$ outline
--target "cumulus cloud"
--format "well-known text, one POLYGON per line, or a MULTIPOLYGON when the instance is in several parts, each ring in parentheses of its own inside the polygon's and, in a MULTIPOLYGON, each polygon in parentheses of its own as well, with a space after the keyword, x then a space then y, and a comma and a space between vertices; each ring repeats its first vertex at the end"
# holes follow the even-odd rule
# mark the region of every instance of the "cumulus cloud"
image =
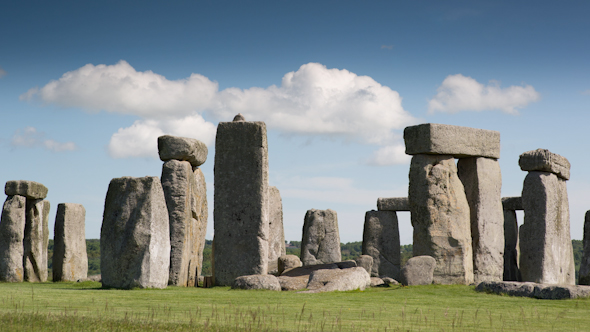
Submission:
POLYGON ((484 85, 470 77, 466 77, 460 74, 448 75, 437 90, 437 94, 429 101, 429 113, 440 112, 455 113, 461 111, 469 111, 500 110, 509 114, 518 114, 518 109, 526 106, 530 103, 540 100, 540 95, 531 85, 517 86, 511 86, 507 88, 500 88, 499 83, 495 81, 490 81, 489 85, 484 85))
POLYGON ((368 161, 368 165, 379 166, 386 166, 398 164, 407 164, 411 161, 411 156, 405 154, 405 145, 401 144, 395 144, 397 145, 386 146, 379 148, 368 161))
POLYGON ((54 140, 45 138, 46 134, 37 130, 36 128, 32 127, 24 127, 26 128, 16 130, 11 140, 11 145, 14 147, 26 147, 30 148, 37 147, 41 147, 49 150, 54 152, 71 151, 77 149, 77 147, 74 142, 69 142, 61 143, 54 140))

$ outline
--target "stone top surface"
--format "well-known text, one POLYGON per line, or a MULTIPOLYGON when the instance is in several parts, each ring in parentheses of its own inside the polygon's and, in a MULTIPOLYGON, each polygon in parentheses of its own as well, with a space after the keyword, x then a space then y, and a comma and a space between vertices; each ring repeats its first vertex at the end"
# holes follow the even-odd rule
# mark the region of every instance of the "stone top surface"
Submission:
POLYGON ((414 126, 406 127, 404 131, 404 137, 406 149, 406 154, 412 155, 421 154, 428 154, 451 155, 456 158, 475 157, 500 158, 500 133, 496 131, 457 126, 450 125, 426 123, 414 126))
POLYGON ((505 210, 515 210, 513 211, 519 210, 523 210, 522 199, 522 197, 518 196, 516 197, 504 197, 501 199, 504 211, 505 210))
POLYGON ((37 182, 32 181, 20 180, 13 180, 11 181, 7 181, 5 187, 5 194, 9 196, 17 195, 24 196, 30 199, 42 199, 46 198, 49 189, 42 184, 37 182))
POLYGON ((553 153, 546 149, 536 149, 538 150, 528 151, 520 155, 519 164, 522 171, 541 171, 553 173, 562 179, 569 180, 570 176, 570 168, 571 166, 568 160, 564 157, 557 154, 553 153))
POLYGON ((234 122, 245 121, 245 117, 240 113, 238 113, 234 118, 233 120, 234 122))
POLYGON ((377 203, 377 207, 379 211, 410 211, 408 197, 395 197, 393 198, 378 198, 377 203))
POLYGON ((158 137, 158 147, 160 159, 163 161, 174 160, 186 161, 190 162, 193 167, 197 167, 203 164, 207 160, 208 149, 206 145, 197 139, 166 135, 158 137))

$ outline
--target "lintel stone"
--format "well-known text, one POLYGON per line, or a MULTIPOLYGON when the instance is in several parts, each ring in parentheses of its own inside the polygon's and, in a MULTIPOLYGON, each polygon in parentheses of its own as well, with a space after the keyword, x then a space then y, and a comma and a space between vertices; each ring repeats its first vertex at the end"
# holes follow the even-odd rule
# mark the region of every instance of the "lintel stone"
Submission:
POLYGON ((536 149, 538 150, 528 151, 520 155, 519 161, 519 165, 523 171, 543 171, 552 173, 565 180, 569 180, 570 176, 570 163, 566 158, 560 155, 553 153, 546 149, 536 149))
POLYGON ((409 202, 407 197, 396 197, 392 198, 378 198, 377 203, 377 207, 379 211, 410 211, 409 202))
POLYGON ((522 199, 522 197, 518 196, 516 197, 503 197, 502 200, 503 209, 506 210, 512 210, 514 211, 519 210, 523 210, 522 199))
POLYGON ((13 180, 11 181, 7 181, 5 187, 5 195, 10 196, 17 195, 24 196, 29 199, 42 199, 46 198, 48 191, 47 187, 40 183, 32 181, 20 180, 13 180))
POLYGON ((207 146, 202 142, 196 139, 166 135, 158 137, 158 148, 160 159, 163 161, 173 160, 186 161, 190 162, 193 167, 197 167, 205 163, 207 158, 208 150, 207 146))

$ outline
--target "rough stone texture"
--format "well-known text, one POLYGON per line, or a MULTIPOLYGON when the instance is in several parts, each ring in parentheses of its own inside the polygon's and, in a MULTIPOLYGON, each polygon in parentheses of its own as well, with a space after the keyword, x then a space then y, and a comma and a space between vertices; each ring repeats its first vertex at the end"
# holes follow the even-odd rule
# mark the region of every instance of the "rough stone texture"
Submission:
POLYGON ((503 258, 504 254, 504 224, 503 209, 501 199, 501 190, 502 180, 500 166, 496 159, 477 157, 460 159, 457 165, 459 178, 463 184, 470 211, 474 279, 476 283, 483 281, 502 281, 504 268, 503 258))
POLYGON ((42 199, 46 198, 48 191, 47 187, 40 183, 32 181, 20 180, 16 180, 12 181, 7 181, 5 187, 5 192, 7 196, 11 196, 16 195, 24 196, 29 199, 42 199))
POLYGON ((434 282, 441 284, 469 284, 473 282, 473 269, 470 222, 470 211, 462 184, 457 175, 457 171, 453 156, 447 155, 433 156, 429 155, 414 155, 411 162, 409 177, 409 198, 411 213, 411 221, 414 228, 413 239, 413 256, 425 255, 433 257, 437 263, 434 273, 434 282))
POLYGON ((371 274, 372 269, 374 260, 372 256, 368 255, 360 255, 356 260, 357 266, 362 267, 369 273, 371 274))
POLYGON ((162 185, 167 206, 169 219, 171 252, 170 260, 169 285, 192 287, 196 285, 202 266, 202 253, 205 242, 204 236, 206 231, 207 217, 206 184, 201 170, 197 168, 194 173, 190 163, 186 161, 170 160, 164 163, 162 170, 162 185))
POLYGON ((503 281, 522 281, 518 264, 519 257, 518 228, 516 212, 513 210, 503 210, 504 218, 504 237, 505 241, 504 248, 504 262, 503 281))
POLYGON ((194 167, 197 167, 205 163, 208 153, 208 149, 204 143, 196 139, 166 135, 158 137, 158 148, 160 159, 164 161, 172 160, 187 161, 194 167))
POLYGON ((335 263, 332 263, 328 264, 323 264, 304 266, 299 267, 288 270, 286 270, 280 275, 282 276, 295 277, 304 276, 308 276, 314 271, 322 269, 340 269, 338 265, 335 263))
POLYGON ((392 211, 368 211, 365 215, 362 249, 363 255, 370 255, 373 259, 372 269, 369 272, 371 276, 376 277, 388 276, 395 279, 399 277, 400 269, 400 241, 398 221, 396 212, 392 211))
POLYGON ((88 268, 88 262, 86 246, 85 227, 85 209, 81 204, 67 203, 58 204, 55 222, 54 233, 53 270, 53 281, 74 281, 87 278, 88 268))
POLYGON ((570 231, 569 208, 566 181, 552 173, 532 171, 525 177, 522 193, 522 199, 524 210, 524 222, 519 231, 520 249, 520 270, 523 281, 550 284, 571 285, 575 284, 575 271, 570 231))
POLYGON ((278 274, 280 275, 285 271, 302 266, 302 263, 299 257, 295 255, 283 255, 278 258, 278 274))
POLYGON ((570 176, 570 162, 564 157, 544 149, 536 149, 538 150, 528 151, 520 155, 519 164, 522 171, 540 171, 552 173, 565 180, 569 180, 570 176))
POLYGON ((285 291, 296 290, 301 290, 306 288, 308 283, 309 275, 301 275, 303 276, 294 277, 286 276, 282 276, 276 277, 279 281, 281 288, 281 290, 285 291))
POLYGON ((341 254, 339 232, 336 212, 332 210, 320 210, 312 209, 307 211, 304 219, 303 232, 301 247, 301 260, 304 265, 312 265, 332 263, 341 261, 341 254))
POLYGON ((393 198, 378 198, 377 203, 377 207, 379 211, 410 211, 409 205, 409 201, 407 197, 395 197, 393 198))
POLYGON ((48 222, 50 207, 50 202, 40 199, 26 199, 26 219, 25 228, 23 265, 24 271, 24 281, 35 282, 43 282, 47 281, 48 275, 47 265, 48 255, 48 245, 49 237, 48 222))
POLYGON ((274 275, 270 275, 250 275, 237 277, 233 282, 231 288, 234 289, 264 289, 268 290, 281 291, 281 285, 278 279, 274 275))
POLYGON ((380 278, 384 281, 385 284, 389 286, 390 285, 398 285, 399 283, 398 281, 392 278, 388 277, 382 277, 384 278, 380 278))
POLYGON ((386 285, 382 278, 376 277, 371 277, 370 279, 371 283, 370 286, 373 287, 384 286, 386 285))
POLYGON ((307 286, 308 291, 304 291, 300 293, 314 293, 334 291, 346 291, 359 289, 363 290, 371 285, 371 281, 370 276, 364 268, 358 267, 352 267, 354 268, 340 269, 325 269, 317 270, 311 273, 309 279, 307 286))
POLYGON ((570 299, 590 297, 590 286, 556 285, 542 284, 530 282, 513 282, 505 281, 503 282, 482 282, 476 286, 475 291, 499 294, 504 294, 521 297, 528 297, 540 299, 551 299, 555 300, 560 299, 570 299))
POLYGON ((345 260, 347 261, 338 262, 334 263, 341 269, 345 269, 350 268, 357 267, 356 261, 354 260, 345 260))
POLYGON ((234 121, 236 122, 220 122, 217 129, 215 154, 214 181, 214 236, 215 250, 213 254, 213 270, 214 282, 218 285, 231 285, 234 279, 243 275, 267 274, 269 252, 269 212, 268 161, 266 127, 263 122, 234 121))
POLYGON ((451 155, 458 158, 471 157, 485 157, 498 159, 500 156, 500 133, 496 131, 449 125, 428 123, 419 125, 406 127, 404 131, 404 137, 406 148, 406 154, 412 155, 425 154, 451 155))
POLYGON ((278 264, 278 258, 282 256, 286 255, 285 238, 284 234, 283 221, 282 202, 279 190, 272 185, 269 189, 269 262, 268 273, 275 273, 279 271, 278 264))
POLYGON ((125 288, 164 288, 168 285, 170 260, 170 233, 168 212, 161 183, 158 177, 145 177, 141 178, 123 177, 111 179, 106 197, 100 241, 102 282, 104 287, 125 288))
POLYGON ((522 199, 519 195, 518 197, 503 197, 502 200, 503 209, 506 210, 512 210, 514 211, 519 210, 523 210, 522 203, 522 199))
POLYGON ((590 211, 587 211, 585 215, 584 229, 583 240, 583 253, 579 271, 579 275, 578 284, 583 285, 590 285, 590 211))
POLYGON ((400 276, 400 283, 404 285, 429 285, 433 283, 434 278, 433 274, 435 270, 437 264, 436 260, 432 257, 428 256, 416 256, 409 259, 404 266, 401 271, 400 276))
POLYGON ((24 277, 23 262, 24 249, 23 244, 25 225, 25 217, 26 197, 18 195, 8 196, 3 206, 0 222, 0 281, 5 282, 22 282, 24 277))

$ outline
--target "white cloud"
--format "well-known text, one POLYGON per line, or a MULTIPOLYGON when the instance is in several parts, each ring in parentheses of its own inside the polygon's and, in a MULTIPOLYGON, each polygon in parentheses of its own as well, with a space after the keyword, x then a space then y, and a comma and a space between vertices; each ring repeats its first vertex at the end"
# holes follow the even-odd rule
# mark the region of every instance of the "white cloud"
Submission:
POLYGON ((531 85, 519 86, 511 86, 507 88, 500 88, 498 82, 492 81, 485 86, 474 79, 470 77, 466 77, 460 74, 448 75, 437 90, 437 94, 429 102, 429 113, 440 112, 455 113, 461 111, 469 111, 500 110, 506 113, 513 114, 518 114, 517 109, 525 107, 530 103, 540 100, 540 95, 531 85))
POLYGON ((26 127, 22 129, 17 129, 11 140, 11 145, 14 147, 42 147, 54 152, 71 151, 77 149, 77 146, 72 142, 61 143, 51 139, 45 139, 45 133, 39 132, 36 128, 32 127, 26 127))
POLYGON ((397 145, 386 146, 379 148, 368 161, 368 165, 379 166, 386 166, 398 164, 409 164, 411 157, 405 153, 405 145, 401 144, 395 144, 397 145))

